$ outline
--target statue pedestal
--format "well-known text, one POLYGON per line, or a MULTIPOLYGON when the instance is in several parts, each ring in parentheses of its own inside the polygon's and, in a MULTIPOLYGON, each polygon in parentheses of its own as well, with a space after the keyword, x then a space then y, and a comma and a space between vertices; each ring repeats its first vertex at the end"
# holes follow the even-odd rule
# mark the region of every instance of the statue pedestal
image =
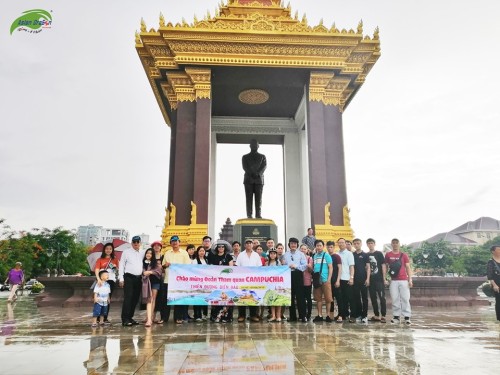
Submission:
POLYGON ((246 218, 237 220, 234 226, 233 231, 233 239, 241 242, 243 248, 245 240, 250 239, 254 240, 257 239, 262 245, 265 251, 267 250, 266 243, 266 239, 269 238, 277 239, 277 226, 273 220, 267 219, 258 219, 246 218))

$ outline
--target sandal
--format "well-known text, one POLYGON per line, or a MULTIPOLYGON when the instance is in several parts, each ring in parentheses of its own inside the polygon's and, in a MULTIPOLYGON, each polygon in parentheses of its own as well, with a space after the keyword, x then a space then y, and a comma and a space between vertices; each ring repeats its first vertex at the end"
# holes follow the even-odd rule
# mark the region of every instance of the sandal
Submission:
POLYGON ((145 323, 145 327, 149 328, 149 326, 150 328, 152 324, 147 322, 145 323))
POLYGON ((183 324, 183 320, 176 320, 176 324, 183 324))
POLYGON ((337 323, 343 323, 343 321, 342 317, 338 316, 336 320, 337 323))
POLYGON ((381 321, 381 319, 375 316, 372 316, 369 320, 373 322, 377 322, 381 321))
POLYGON ((380 320, 381 323, 386 323, 386 318, 385 317, 381 317, 380 320))
POLYGON ((160 321, 154 321, 155 324, 162 324, 165 322, 162 320, 158 320, 160 321))

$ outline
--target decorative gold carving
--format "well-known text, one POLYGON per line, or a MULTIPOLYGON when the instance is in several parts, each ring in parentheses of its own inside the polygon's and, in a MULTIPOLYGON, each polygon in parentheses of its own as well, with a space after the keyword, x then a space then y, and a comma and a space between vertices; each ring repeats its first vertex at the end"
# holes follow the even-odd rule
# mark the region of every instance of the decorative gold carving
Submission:
MULTIPOLYGON (((177 79, 170 77, 172 71, 184 66, 192 67, 217 65, 228 66, 254 66, 293 67, 335 71, 335 78, 349 81, 342 92, 339 92, 341 84, 331 88, 326 84, 318 86, 310 85, 310 100, 323 102, 328 105, 336 105, 342 110, 365 80, 368 73, 380 55, 379 28, 375 29, 373 37, 363 36, 363 20, 359 22, 355 30, 338 29, 334 24, 328 29, 322 20, 316 25, 309 25, 305 13, 300 21, 298 12, 292 17, 291 8, 280 0, 228 0, 221 3, 214 13, 207 12, 206 16, 200 20, 195 16, 192 24, 183 20, 175 25, 166 21, 161 13, 158 32, 151 28, 149 32, 142 18, 140 33, 136 38, 136 48, 140 56, 159 105, 164 106, 162 96, 166 94, 170 105, 174 109, 178 102, 195 100, 201 98, 211 98, 211 81, 199 82, 190 76, 191 83, 179 83, 177 79), (159 91, 157 79, 162 87, 159 91), (144 56, 153 60, 144 60, 144 56), (167 83, 163 78, 167 75, 167 83)), ((168 118, 166 109, 162 107, 163 117, 168 118)))
POLYGON ((191 202, 191 217, 190 221, 191 225, 198 223, 197 222, 197 208, 196 204, 192 201, 191 202))
POLYGON ((330 212, 330 208, 331 204, 329 201, 325 206, 325 225, 331 225, 330 212))
POLYGON ((245 104, 253 105, 257 105, 262 104, 268 101, 269 99, 269 95, 265 90, 257 89, 249 89, 241 92, 240 93, 238 97, 241 102, 245 104))
POLYGON ((175 206, 171 201, 170 206, 170 213, 169 226, 175 226, 176 218, 176 208, 175 206))
POLYGON ((187 102, 185 101, 194 102, 196 99, 196 94, 194 86, 189 76, 186 72, 171 72, 167 73, 168 82, 171 86, 176 96, 177 102, 187 102))
POLYGON ((206 68, 186 68, 185 70, 188 75, 193 83, 195 92, 196 99, 211 99, 211 70, 206 68))
POLYGON ((167 207, 165 207, 165 213, 164 224, 164 228, 168 227, 169 225, 169 221, 170 215, 169 211, 167 207))
POLYGON ((326 105, 331 105, 338 106, 341 111, 342 111, 348 98, 352 92, 349 88, 351 81, 349 78, 335 76, 333 72, 321 72, 313 71, 310 76, 309 95, 309 101, 319 101, 326 105))
POLYGON ((136 30, 135 35, 135 43, 136 45, 140 45, 142 44, 140 36, 138 32, 136 30))
POLYGON ((350 210, 347 205, 343 207, 343 218, 344 226, 346 226, 350 227, 350 210))

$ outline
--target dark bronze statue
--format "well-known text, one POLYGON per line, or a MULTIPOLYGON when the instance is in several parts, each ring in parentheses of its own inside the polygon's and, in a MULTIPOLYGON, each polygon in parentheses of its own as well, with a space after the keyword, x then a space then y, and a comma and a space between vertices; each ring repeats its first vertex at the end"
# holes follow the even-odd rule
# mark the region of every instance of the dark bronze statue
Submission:
POLYGON ((251 152, 242 157, 242 165, 245 172, 244 177, 244 182, 246 198, 246 203, 247 217, 252 219, 252 204, 253 196, 255 196, 255 214, 256 218, 261 218, 262 193, 264 182, 264 176, 263 174, 267 166, 267 163, 265 155, 258 153, 259 144, 254 138, 250 143, 251 152))

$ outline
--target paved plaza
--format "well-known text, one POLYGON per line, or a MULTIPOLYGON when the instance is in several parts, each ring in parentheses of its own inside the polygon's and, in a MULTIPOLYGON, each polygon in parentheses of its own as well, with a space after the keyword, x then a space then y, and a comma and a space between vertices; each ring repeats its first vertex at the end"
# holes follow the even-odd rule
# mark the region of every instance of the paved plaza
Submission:
MULTIPOLYGON (((114 304, 110 318, 116 323, 110 327, 90 328, 91 307, 74 309, 37 308, 31 296, 24 296, 12 305, 8 305, 3 291, 0 295, 0 374, 71 374, 204 374, 208 373, 231 374, 484 374, 498 374, 500 350, 500 323, 495 321, 493 306, 487 307, 439 310, 419 308, 414 310, 413 326, 376 323, 362 324, 311 323, 187 323, 182 325, 168 324, 147 329, 143 326, 123 327, 119 324, 120 305, 114 304)), ((145 312, 140 312, 136 317, 140 319, 145 312)))

